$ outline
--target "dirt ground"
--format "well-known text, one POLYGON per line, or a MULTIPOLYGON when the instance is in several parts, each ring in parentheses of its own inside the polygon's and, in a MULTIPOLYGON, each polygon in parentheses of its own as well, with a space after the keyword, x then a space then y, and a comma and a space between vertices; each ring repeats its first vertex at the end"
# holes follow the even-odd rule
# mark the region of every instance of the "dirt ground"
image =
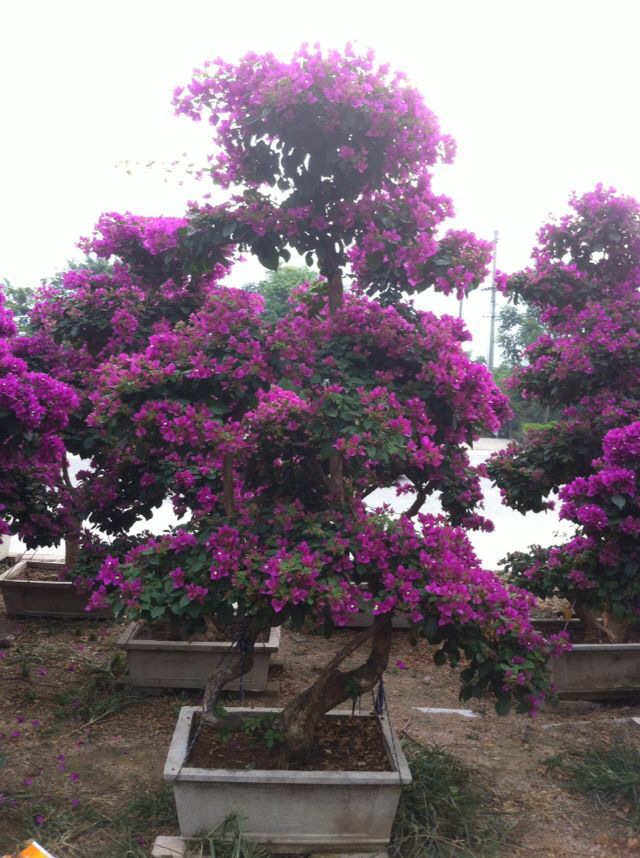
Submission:
MULTIPOLYGON (((198 702, 198 693, 136 690, 115 683, 114 674, 124 669, 114 645, 123 625, 114 622, 25 620, 8 622, 0 613, 0 639, 7 630, 15 636, 12 648, 0 651, 0 852, 37 832, 43 844, 58 844, 57 858, 110 855, 115 858, 147 854, 154 835, 178 833, 160 805, 169 795, 162 789, 161 772, 180 705, 198 702), (131 815, 131 808, 146 795, 149 807, 143 814, 131 815)), ((488 702, 458 703, 458 675, 447 667, 435 668, 427 645, 410 646, 406 632, 395 632, 393 654, 385 682, 387 703, 394 726, 401 735, 445 747, 466 764, 482 774, 492 786, 500 809, 513 823, 513 836, 503 855, 566 858, 570 856, 640 856, 640 842, 627 823, 624 811, 598 810, 587 800, 569 793, 547 771, 544 760, 568 748, 612 739, 623 730, 640 743, 640 725, 616 720, 640 715, 640 705, 579 707, 571 711, 545 711, 534 719, 521 716, 497 717, 488 702), (419 707, 472 708, 480 717, 468 718, 455 714, 424 714, 419 707)), ((312 680, 319 667, 355 632, 341 631, 332 640, 286 631, 267 693, 246 695, 245 704, 270 707, 285 701, 312 680)), ((361 711, 371 709, 371 699, 361 700, 361 711)))

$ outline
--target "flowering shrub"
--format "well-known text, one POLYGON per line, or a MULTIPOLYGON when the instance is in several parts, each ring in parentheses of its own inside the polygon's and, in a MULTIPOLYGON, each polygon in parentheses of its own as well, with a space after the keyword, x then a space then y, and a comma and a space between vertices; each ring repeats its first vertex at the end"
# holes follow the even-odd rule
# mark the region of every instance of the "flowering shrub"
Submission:
MULTIPOLYGON (((71 388, 44 373, 31 372, 25 362, 14 354, 15 330, 12 317, 4 305, 3 296, 0 292, 0 533, 9 533, 8 522, 12 522, 34 498, 25 496, 22 490, 25 482, 37 486, 41 497, 46 495, 54 483, 64 455, 64 447, 61 435, 68 423, 70 411, 77 406, 78 400, 71 388)), ((37 501, 29 511, 33 530, 37 529, 40 512, 37 501)))
POLYGON ((176 111, 197 120, 205 118, 214 130, 218 154, 211 157, 210 174, 223 187, 243 186, 244 192, 233 197, 230 205, 194 207, 191 220, 223 243, 225 236, 249 247, 267 267, 277 268, 279 259, 289 260, 289 245, 305 256, 309 265, 315 258, 322 273, 329 278, 350 260, 360 287, 387 300, 432 286, 444 292, 462 294, 480 283, 486 275, 491 246, 468 233, 453 231, 438 238, 438 226, 454 212, 450 199, 432 192, 430 168, 439 161, 450 161, 454 151, 452 139, 440 133, 436 116, 427 108, 420 93, 405 82, 404 76, 376 64, 372 53, 359 57, 348 48, 344 54, 303 48, 287 63, 270 55, 249 54, 236 65, 219 60, 207 64, 188 85, 175 91, 176 111))
POLYGON ((534 563, 521 563, 520 579, 545 593, 552 587, 582 608, 605 612, 605 631, 611 639, 623 639, 640 613, 640 493, 638 489, 638 478, 640 455, 640 422, 634 422, 625 427, 609 431, 603 440, 603 457, 594 461, 595 472, 587 477, 579 477, 561 489, 560 496, 563 502, 560 513, 562 517, 576 523, 580 534, 565 545, 540 552, 534 563))
MULTIPOLYGON (((550 505, 545 496, 558 491, 563 502, 560 515, 578 525, 578 536, 563 546, 536 553, 535 564, 518 557, 515 564, 524 571, 524 578, 543 596, 557 591, 568 597, 587 621, 586 611, 606 608, 608 619, 633 613, 635 607, 633 563, 629 564, 626 528, 633 528, 632 517, 623 527, 622 507, 632 516, 635 475, 631 456, 633 427, 640 418, 640 389, 637 370, 640 352, 640 207, 637 201, 598 186, 594 192, 572 200, 572 213, 541 230, 532 268, 508 281, 510 290, 542 310, 540 317, 549 330, 525 351, 529 363, 514 374, 513 383, 523 396, 561 410, 560 417, 552 426, 529 433, 522 445, 514 444, 488 462, 488 471, 503 491, 506 502, 520 511, 544 509, 550 505), (610 445, 617 443, 629 454, 616 457, 610 445)), ((618 635, 609 623, 609 635, 618 635)))
POLYGON ((226 271, 224 251, 216 251, 211 258, 211 268, 206 277, 192 278, 172 256, 178 229, 186 222, 169 218, 143 218, 111 214, 101 217, 94 240, 84 240, 83 247, 111 260, 107 262, 91 260, 83 266, 75 267, 38 291, 29 319, 29 333, 13 339, 13 350, 31 369, 44 370, 74 389, 77 400, 69 421, 60 435, 64 450, 45 485, 35 471, 14 473, 11 479, 14 484, 11 503, 6 504, 13 518, 13 527, 30 547, 67 540, 67 565, 73 565, 83 519, 113 534, 121 533, 160 504, 166 495, 166 486, 141 482, 142 464, 115 439, 94 431, 87 419, 91 407, 90 398, 103 364, 118 354, 124 356, 147 345, 152 335, 169 335, 174 326, 202 307, 212 286, 226 271), (77 484, 71 484, 66 470, 67 452, 89 459, 89 466, 79 474, 77 484), (112 261, 115 253, 121 253, 121 259, 112 261))
POLYGON ((533 267, 508 279, 508 289, 513 298, 521 297, 541 310, 540 318, 549 331, 526 349, 527 364, 514 375, 512 383, 525 399, 533 399, 563 412, 553 427, 533 432, 523 445, 513 445, 492 459, 488 471, 502 489, 508 503, 521 511, 545 509, 545 497, 576 476, 584 476, 592 471, 591 461, 599 456, 605 432, 640 418, 640 389, 636 370, 640 345, 640 206, 637 201, 598 186, 595 191, 571 200, 572 213, 541 228, 533 267))
POLYGON ((497 428, 509 410, 485 368, 471 362, 461 348, 468 336, 460 320, 418 312, 404 296, 428 288, 464 292, 478 284, 486 272, 489 245, 464 232, 437 234, 452 204, 430 191, 430 167, 453 151, 417 92, 369 57, 301 50, 290 64, 252 54, 234 66, 217 61, 176 94, 176 109, 197 119, 208 117, 219 149, 209 168, 215 181, 234 190, 226 205, 192 205, 184 221, 173 220, 159 239, 155 221, 107 216, 92 247, 100 254, 118 254, 132 277, 142 278, 147 265, 154 288, 172 265, 172 281, 197 287, 236 250, 251 250, 266 267, 276 268, 293 247, 319 266, 320 280, 293 290, 288 314, 272 323, 263 316, 261 296, 209 283, 199 305, 187 317, 131 334, 119 351, 110 349, 110 332, 91 378, 89 430, 126 473, 135 474, 140 491, 172 491, 177 511, 192 514, 187 526, 103 561, 90 605, 112 602, 119 611, 193 630, 207 621, 222 625, 241 618, 239 657, 211 676, 205 694, 205 718, 213 713, 220 688, 249 668, 256 637, 271 624, 314 622, 330 633, 360 610, 372 614, 372 627, 340 652, 312 685, 285 708, 281 724, 288 756, 305 751, 323 712, 375 686, 388 663, 392 615, 399 614, 438 647, 437 662, 470 660, 462 675, 464 699, 492 690, 503 713, 513 698, 520 710, 535 708, 547 688, 546 658, 562 641, 545 642, 527 620, 532 597, 481 569, 461 526, 490 526, 476 511, 481 498, 477 471, 470 465, 466 448, 484 430, 497 428), (374 489, 387 486, 412 496, 405 516, 367 510, 364 500, 374 489), (428 493, 440 492, 445 513, 439 518, 417 515, 428 493), (365 643, 371 647, 366 661, 351 670, 340 669, 347 657, 365 643), (352 274, 355 287, 345 294, 343 273, 352 274))

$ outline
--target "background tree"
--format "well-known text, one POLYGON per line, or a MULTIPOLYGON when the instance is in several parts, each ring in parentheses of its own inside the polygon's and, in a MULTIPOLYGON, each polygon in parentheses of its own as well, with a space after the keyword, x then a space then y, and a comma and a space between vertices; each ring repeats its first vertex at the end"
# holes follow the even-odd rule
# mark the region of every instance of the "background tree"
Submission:
POLYGON ((22 287, 12 286, 6 279, 0 282, 0 288, 4 296, 4 305, 12 314, 17 331, 24 333, 27 329, 28 325, 28 315, 33 305, 35 290, 30 287, 22 287))
POLYGON ((523 307, 511 304, 503 307, 498 316, 497 342, 502 356, 501 364, 513 368, 520 366, 526 361, 525 350, 545 332, 539 318, 539 311, 528 305, 523 307))
POLYGON ((317 273, 305 266, 295 266, 287 265, 280 267, 275 271, 269 271, 263 279, 256 283, 248 283, 244 287, 247 291, 259 294, 264 298, 264 305, 263 316, 267 322, 275 322, 287 314, 289 298, 293 289, 305 282, 312 286, 319 284, 317 273))
POLYGON ((524 398, 521 393, 511 382, 514 370, 527 364, 526 349, 546 331, 539 320, 539 310, 531 306, 520 304, 505 305, 499 313, 498 320, 497 340, 502 358, 501 363, 494 371, 494 378, 502 390, 508 397, 513 416, 508 423, 508 437, 521 438, 523 433, 532 428, 539 428, 557 415, 548 406, 534 400, 524 398))

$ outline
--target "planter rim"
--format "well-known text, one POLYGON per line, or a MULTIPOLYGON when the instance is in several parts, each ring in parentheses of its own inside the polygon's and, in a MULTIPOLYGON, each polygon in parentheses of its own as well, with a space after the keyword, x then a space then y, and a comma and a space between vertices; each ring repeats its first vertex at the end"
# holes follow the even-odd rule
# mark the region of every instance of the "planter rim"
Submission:
POLYGON ((73 586, 73 582, 69 581, 32 581, 28 579, 21 579, 17 577, 30 567, 42 568, 54 571, 65 566, 63 562, 47 561, 27 558, 19 561, 12 566, 0 575, 0 582, 4 585, 17 583, 24 584, 25 582, 32 586, 40 588, 48 587, 73 586))
POLYGON ((573 644, 571 649, 566 654, 570 656, 572 652, 596 652, 600 653, 611 652, 640 652, 640 643, 591 643, 589 644, 573 644))
MULTIPOLYGON (((143 625, 142 621, 134 621, 127 626, 116 642, 118 648, 127 650, 152 651, 166 651, 187 653, 226 652, 231 650, 234 646, 234 642, 220 641, 164 641, 149 639, 138 640, 135 636, 143 625)), ((256 643, 254 649, 259 652, 266 653, 277 652, 280 646, 281 632, 280 628, 272 627, 269 632, 269 637, 267 641, 256 643)))
MULTIPOLYGON (((388 759, 393 769, 383 772, 353 770, 331 771, 215 769, 194 768, 183 765, 187 756, 190 731, 192 720, 201 707, 189 706, 181 708, 163 771, 163 779, 168 782, 207 782, 262 783, 300 785, 314 785, 367 784, 376 785, 409 784, 412 779, 407 760, 400 744, 385 715, 380 718, 388 759)), ((227 711, 233 713, 279 713, 283 708, 273 707, 229 707, 227 711)), ((347 710, 330 710, 327 717, 372 717, 352 713, 347 710)))

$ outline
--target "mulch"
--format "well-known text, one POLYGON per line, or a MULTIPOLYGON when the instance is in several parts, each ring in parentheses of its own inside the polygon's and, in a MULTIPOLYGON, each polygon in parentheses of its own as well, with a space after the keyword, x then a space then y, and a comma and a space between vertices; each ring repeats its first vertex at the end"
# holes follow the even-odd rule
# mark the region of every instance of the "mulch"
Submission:
MULTIPOLYGON (((367 717, 355 716, 332 719, 325 718, 320 725, 314 747, 311 753, 306 754, 303 762, 294 763, 289 768, 302 771, 390 771, 390 765, 385 751, 382 731, 379 720, 375 716, 367 717)), ((271 749, 267 745, 264 732, 250 733, 243 731, 238 724, 232 732, 220 730, 213 725, 195 723, 194 728, 197 734, 186 763, 188 767, 205 768, 248 769, 264 770, 278 768, 278 741, 271 749)))

